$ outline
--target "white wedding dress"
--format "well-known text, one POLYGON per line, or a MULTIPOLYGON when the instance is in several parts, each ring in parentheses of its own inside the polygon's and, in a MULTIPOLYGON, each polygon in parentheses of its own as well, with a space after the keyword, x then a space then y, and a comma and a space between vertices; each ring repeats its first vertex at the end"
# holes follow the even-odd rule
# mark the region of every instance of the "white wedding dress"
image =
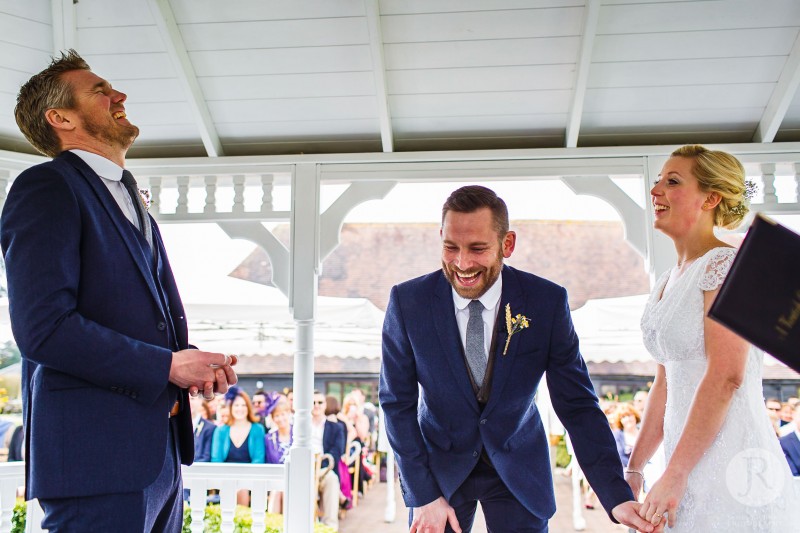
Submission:
MULTIPOLYGON (((701 533, 713 532, 760 533, 784 533, 800 530, 800 480, 793 479, 781 447, 768 419, 763 400, 762 377, 763 351, 750 347, 744 382, 734 395, 721 430, 689 476, 686 492, 677 509, 675 527, 666 531, 701 533)), ((707 368, 703 323, 703 291, 717 289, 724 280, 735 254, 733 248, 714 248, 693 263, 664 291, 670 275, 676 275, 676 269, 661 276, 645 308, 641 323, 645 345, 657 362, 666 368, 667 400, 664 422, 664 446, 667 464, 679 440, 699 385, 707 368)))

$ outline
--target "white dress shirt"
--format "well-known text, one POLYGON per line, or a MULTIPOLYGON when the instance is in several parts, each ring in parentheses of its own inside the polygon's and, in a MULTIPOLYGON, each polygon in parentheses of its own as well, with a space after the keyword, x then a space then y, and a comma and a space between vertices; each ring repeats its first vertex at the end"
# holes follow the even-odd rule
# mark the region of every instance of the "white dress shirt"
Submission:
POLYGON ((121 181, 123 169, 113 162, 102 156, 86 151, 78 149, 69 150, 82 159, 102 180, 126 217, 136 228, 142 230, 139 227, 138 214, 129 194, 121 181))
MULTIPOLYGON (((493 335, 493 329, 496 321, 502 290, 502 275, 500 275, 490 288, 478 300, 485 306, 482 315, 484 326, 484 355, 488 356, 493 335)), ((453 288, 452 293, 456 311, 456 318, 463 347, 466 347, 466 331, 469 318, 469 310, 467 306, 473 300, 461 297, 453 288)))

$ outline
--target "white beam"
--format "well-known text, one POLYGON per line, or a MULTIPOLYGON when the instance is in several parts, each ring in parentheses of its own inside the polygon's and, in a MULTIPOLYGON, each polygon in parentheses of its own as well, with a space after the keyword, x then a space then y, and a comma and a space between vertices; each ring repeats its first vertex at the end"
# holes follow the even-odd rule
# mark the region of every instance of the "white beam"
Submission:
POLYGON ((178 79, 186 93, 206 151, 210 157, 216 157, 224 155, 221 143, 206 102, 198 81, 172 10, 168 0, 149 0, 151 10, 157 26, 164 40, 167 52, 175 68, 178 79))
POLYGON ((768 143, 773 141, 800 84, 800 34, 798 34, 778 81, 753 138, 753 142, 762 143, 768 143))
POLYGON ((566 133, 566 147, 573 148, 577 146, 584 103, 593 51, 593 47, 599 18, 601 0, 586 0, 584 24, 580 52, 577 64, 575 86, 566 133))
POLYGON ((72 0, 51 0, 52 25, 53 37, 53 54, 58 55, 63 50, 77 48, 77 36, 75 14, 75 5, 72 0))
POLYGON ((370 47, 376 94, 377 108, 379 119, 383 152, 393 152, 393 137, 386 82, 384 53, 379 5, 379 0, 365 0, 365 4, 370 40, 370 47))

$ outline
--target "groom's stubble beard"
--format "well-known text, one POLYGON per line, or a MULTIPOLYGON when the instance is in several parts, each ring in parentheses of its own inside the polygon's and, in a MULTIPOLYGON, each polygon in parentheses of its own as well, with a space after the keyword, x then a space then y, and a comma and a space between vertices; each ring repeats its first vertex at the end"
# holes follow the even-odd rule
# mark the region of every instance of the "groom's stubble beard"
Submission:
POLYGON ((464 298, 473 300, 478 299, 486 293, 499 277, 502 270, 503 260, 502 242, 495 262, 486 267, 462 271, 454 267, 451 267, 442 259, 442 270, 446 278, 458 295, 464 298), (476 286, 467 288, 459 285, 456 279, 456 271, 465 274, 469 274, 478 271, 482 272, 482 282, 476 286))

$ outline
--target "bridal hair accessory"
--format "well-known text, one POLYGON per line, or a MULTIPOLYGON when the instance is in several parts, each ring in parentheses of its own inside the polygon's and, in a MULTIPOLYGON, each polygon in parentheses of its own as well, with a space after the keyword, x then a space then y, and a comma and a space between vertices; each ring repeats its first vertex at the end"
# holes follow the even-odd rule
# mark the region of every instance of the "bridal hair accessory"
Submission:
POLYGON ((517 314, 514 318, 512 315, 509 302, 505 308, 507 337, 503 352, 504 356, 507 351, 511 337, 517 332, 529 327, 529 319, 521 314, 517 314))
POLYGON ((757 191, 757 186, 754 181, 746 180, 745 183, 745 189, 743 193, 743 199, 736 205, 730 208, 731 213, 737 216, 743 216, 747 214, 751 200, 757 191))

